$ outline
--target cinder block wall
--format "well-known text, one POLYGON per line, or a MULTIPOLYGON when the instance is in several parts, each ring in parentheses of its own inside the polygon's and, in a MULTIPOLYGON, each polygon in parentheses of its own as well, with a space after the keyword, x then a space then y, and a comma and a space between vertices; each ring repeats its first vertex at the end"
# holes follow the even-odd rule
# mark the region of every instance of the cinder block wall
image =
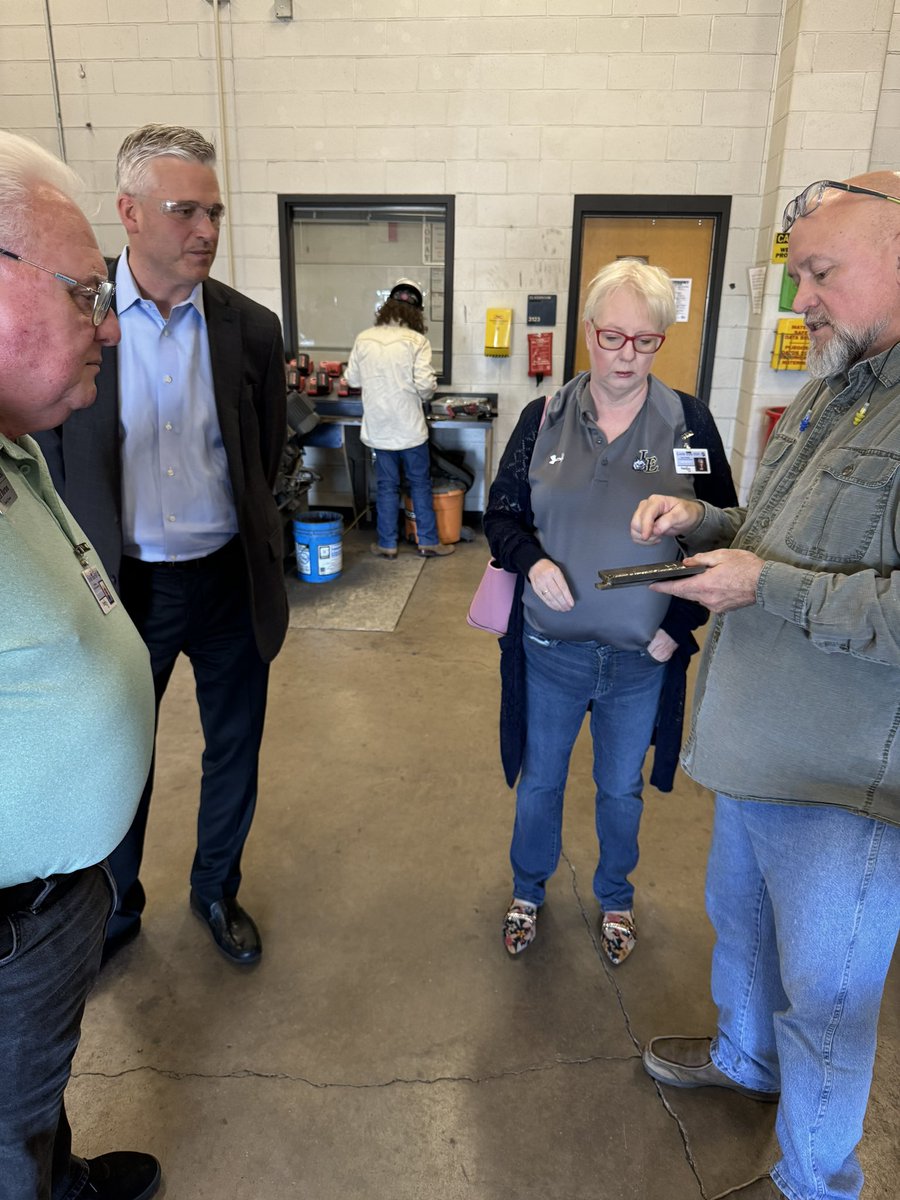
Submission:
MULTIPOLYGON (((216 60, 215 8, 203 0, 47 0, 67 156, 95 192, 100 243, 111 254, 123 244, 112 200, 114 154, 125 132, 148 121, 192 123, 223 143, 220 113, 224 112, 235 285, 281 313, 276 193, 454 193, 457 198, 453 381, 460 390, 490 388, 501 394, 496 444, 502 447, 522 406, 536 393, 526 374, 525 299, 530 291, 559 295, 553 381, 561 382, 574 193, 731 194, 733 207, 711 404, 744 487, 758 461, 764 406, 785 402, 802 380, 796 373, 776 374, 768 368, 781 268, 769 271, 762 314, 750 313, 747 267, 766 263, 781 205, 809 180, 891 165, 900 122, 900 0, 807 0, 294 0, 294 20, 276 20, 272 0, 232 0, 219 6, 220 65, 216 60), (514 308, 513 352, 509 360, 486 359, 482 352, 485 308, 500 305, 514 308)), ((3 0, 0 10, 0 123, 59 150, 44 0, 3 0)), ((228 254, 222 247, 215 274, 229 280, 228 254)))

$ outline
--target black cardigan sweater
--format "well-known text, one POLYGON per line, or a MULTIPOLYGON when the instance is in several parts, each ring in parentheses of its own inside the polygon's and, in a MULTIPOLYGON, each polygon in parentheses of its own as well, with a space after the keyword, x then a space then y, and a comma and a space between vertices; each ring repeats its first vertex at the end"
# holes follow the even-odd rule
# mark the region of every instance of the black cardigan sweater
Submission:
MULTIPOLYGON (((507 633, 499 639, 501 679, 500 738, 501 758, 508 786, 513 787, 521 769, 527 725, 525 706, 525 660, 523 642, 524 607, 521 603, 525 578, 530 568, 546 554, 535 537, 528 472, 546 401, 543 397, 527 404, 505 449, 491 489, 483 524, 493 558, 505 569, 519 573, 507 633)), ((673 597, 661 627, 679 646, 667 663, 653 741, 656 749, 650 783, 660 791, 671 792, 682 740, 688 663, 699 647, 692 633, 708 619, 708 609, 694 602, 673 597)), ((695 445, 709 449, 711 474, 695 476, 695 496, 723 509, 738 503, 730 468, 718 430, 706 404, 694 397, 679 391, 687 428, 693 431, 695 445)))

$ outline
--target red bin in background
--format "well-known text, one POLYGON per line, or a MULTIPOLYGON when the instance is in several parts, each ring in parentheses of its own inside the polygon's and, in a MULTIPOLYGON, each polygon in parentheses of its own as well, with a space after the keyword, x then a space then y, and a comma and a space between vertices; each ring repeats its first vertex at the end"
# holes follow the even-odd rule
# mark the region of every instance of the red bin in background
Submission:
POLYGON ((764 411, 764 415, 766 423, 764 443, 768 441, 771 436, 778 421, 784 412, 786 406, 767 407, 764 411))

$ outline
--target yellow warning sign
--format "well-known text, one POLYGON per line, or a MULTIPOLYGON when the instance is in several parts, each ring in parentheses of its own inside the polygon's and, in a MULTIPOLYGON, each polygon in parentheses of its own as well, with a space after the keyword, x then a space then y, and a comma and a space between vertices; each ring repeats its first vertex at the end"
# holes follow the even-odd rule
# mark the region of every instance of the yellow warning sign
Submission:
POLYGON ((809 347, 809 334, 804 320, 796 318, 786 318, 778 321, 775 336, 775 340, 771 362, 772 370, 805 370, 807 354, 809 347))
POLYGON ((788 258, 788 253, 789 233, 777 232, 774 237, 771 260, 772 264, 782 263, 786 263, 788 258))

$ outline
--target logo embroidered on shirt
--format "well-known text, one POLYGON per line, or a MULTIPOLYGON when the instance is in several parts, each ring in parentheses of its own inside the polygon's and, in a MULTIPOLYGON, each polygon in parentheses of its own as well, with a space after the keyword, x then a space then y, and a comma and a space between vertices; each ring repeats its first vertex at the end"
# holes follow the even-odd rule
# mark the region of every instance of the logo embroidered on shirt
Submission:
POLYGON ((565 452, 558 455, 555 453, 551 454, 548 461, 549 465, 555 465, 562 462, 565 457, 565 452))
POLYGON ((637 459, 635 459, 632 465, 633 470, 638 471, 659 472, 659 464, 658 457, 649 453, 649 451, 643 449, 639 451, 637 459))

